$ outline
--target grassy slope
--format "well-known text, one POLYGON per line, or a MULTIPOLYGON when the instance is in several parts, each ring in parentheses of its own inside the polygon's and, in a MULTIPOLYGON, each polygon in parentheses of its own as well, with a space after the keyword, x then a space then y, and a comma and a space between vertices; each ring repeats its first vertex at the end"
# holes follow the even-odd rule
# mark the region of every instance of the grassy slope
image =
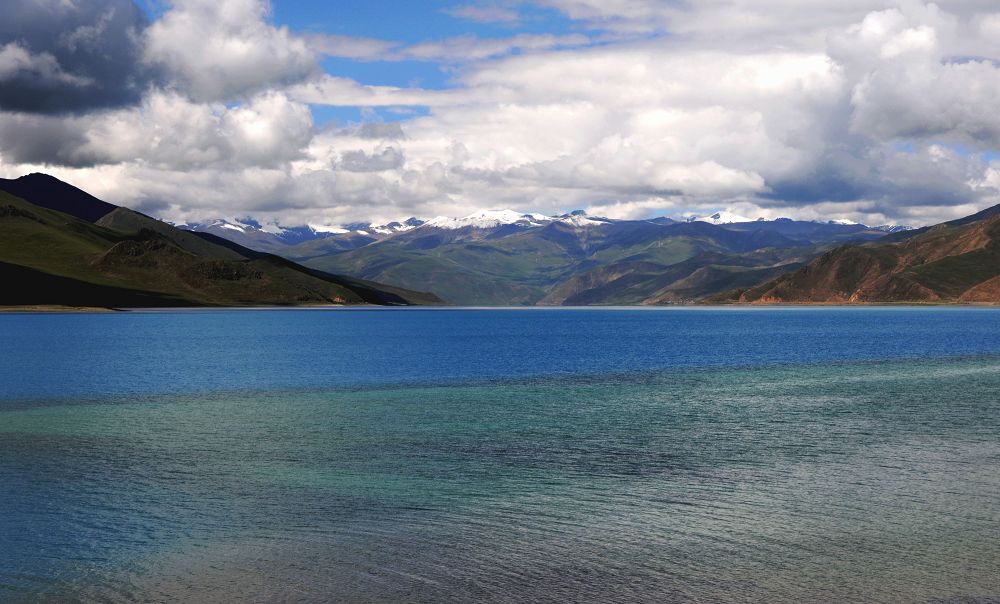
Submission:
MULTIPOLYGON (((245 256, 239 252, 239 246, 221 245, 125 209, 116 210, 95 224, 37 206, 0 191, 0 262, 81 283, 109 288, 103 292, 112 298, 115 292, 122 295, 120 305, 136 303, 135 294, 153 300, 192 305, 257 305, 347 303, 437 303, 435 296, 389 288, 381 288, 375 284, 318 273, 276 257, 245 250, 245 256)), ((28 279, 27 273, 18 273, 25 277, 20 290, 31 284, 44 284, 40 277, 28 279)))
POLYGON ((5 284, 0 296, 0 305, 9 306, 33 306, 38 305, 72 307, 156 307, 187 306, 185 301, 174 297, 124 288, 97 284, 51 274, 23 266, 0 262, 0 282, 5 284))
MULTIPOLYGON (((427 245, 415 237, 411 240, 402 238, 380 242, 356 250, 313 258, 301 258, 293 247, 291 257, 321 270, 357 274, 367 278, 411 288, 432 288, 451 303, 489 305, 551 303, 637 304, 666 284, 659 281, 643 289, 647 295, 640 295, 630 288, 623 288, 613 296, 595 296, 592 301, 551 301, 550 292, 581 273, 622 262, 643 263, 660 267, 652 273, 662 274, 669 267, 707 251, 729 252, 734 246, 713 236, 711 229, 646 225, 628 231, 605 236, 582 230, 554 228, 548 232, 528 231, 493 239, 478 239, 427 245)), ((746 246, 748 236, 742 236, 736 247, 746 246)))
POLYGON ((219 260, 244 260, 247 256, 236 251, 237 246, 226 247, 215 244, 192 232, 181 230, 163 222, 126 208, 120 207, 96 221, 96 225, 131 236, 137 235, 143 230, 151 231, 169 239, 180 248, 201 257, 219 260))
POLYGON ((0 191, 0 261, 29 267, 62 276, 73 277, 84 274, 99 283, 101 277, 91 270, 88 260, 124 239, 122 235, 61 213, 39 207, 0 191))

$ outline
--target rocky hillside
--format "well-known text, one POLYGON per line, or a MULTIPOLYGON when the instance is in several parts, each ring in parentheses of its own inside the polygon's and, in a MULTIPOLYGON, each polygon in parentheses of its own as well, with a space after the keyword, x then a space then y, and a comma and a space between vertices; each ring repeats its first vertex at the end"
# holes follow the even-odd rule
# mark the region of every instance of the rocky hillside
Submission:
POLYGON ((591 305, 687 303, 737 287, 754 286, 799 266, 821 252, 846 241, 863 241, 881 238, 886 232, 860 225, 846 225, 785 220, 719 225, 704 221, 682 222, 666 219, 640 220, 611 220, 578 213, 555 217, 500 211, 455 219, 437 219, 352 249, 340 245, 342 236, 329 237, 288 248, 278 252, 294 261, 322 270, 352 275, 410 288, 423 284, 449 302, 462 305, 591 305))
POLYGON ((823 254, 798 270, 759 286, 735 290, 708 301, 753 304, 858 304, 883 303, 1000 303, 1000 205, 967 218, 908 233, 891 235, 881 242, 862 245, 845 245, 823 254))

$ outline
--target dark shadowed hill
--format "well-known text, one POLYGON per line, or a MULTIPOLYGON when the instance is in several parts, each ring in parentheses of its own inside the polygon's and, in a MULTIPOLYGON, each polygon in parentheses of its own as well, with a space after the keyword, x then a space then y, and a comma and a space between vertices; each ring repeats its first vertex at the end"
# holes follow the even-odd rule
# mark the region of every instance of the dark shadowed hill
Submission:
POLYGON ((103 201, 81 190, 50 175, 39 173, 33 173, 13 180, 0 179, 0 190, 38 206, 62 212, 88 222, 94 223, 107 214, 119 207, 103 201))
POLYGON ((310 269, 280 257, 257 252, 207 234, 186 232, 144 215, 97 200, 75 188, 45 175, 32 175, 3 184, 17 183, 15 188, 31 201, 0 190, 0 305, 47 304, 74 306, 231 306, 357 304, 401 305, 442 303, 436 296, 310 269))

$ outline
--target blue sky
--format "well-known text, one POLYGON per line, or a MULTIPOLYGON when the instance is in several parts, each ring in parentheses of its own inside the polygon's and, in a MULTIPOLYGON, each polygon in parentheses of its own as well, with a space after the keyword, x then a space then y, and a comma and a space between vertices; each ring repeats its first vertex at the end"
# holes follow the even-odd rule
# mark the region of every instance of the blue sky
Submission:
MULTIPOLYGON (((575 24, 558 12, 530 6, 517 6, 520 19, 516 22, 491 23, 473 20, 451 14, 461 3, 431 0, 387 0, 375 2, 324 2, 320 0, 272 1, 272 17, 275 22, 302 33, 319 33, 379 39, 410 45, 428 41, 471 35, 483 39, 501 39, 524 33, 537 34, 559 34, 583 30, 579 24, 575 24)), ((427 61, 375 61, 328 57, 320 63, 328 73, 353 79, 366 85, 446 89, 453 78, 455 66, 427 61)), ((365 112, 359 107, 311 106, 317 125, 357 123, 373 117, 386 122, 405 120, 428 111, 415 107, 412 114, 402 114, 375 107, 365 112)))
MULTIPOLYGON (((452 1, 430 0, 326 1, 318 0, 270 0, 271 20, 275 26, 285 26, 300 35, 324 34, 383 40, 403 46, 464 36, 474 36, 482 40, 510 38, 519 34, 563 34, 595 31, 568 18, 561 12, 529 4, 509 3, 486 4, 487 7, 495 6, 517 13, 518 20, 494 22, 465 18, 454 13, 459 9, 476 5, 452 1)), ((327 73, 352 79, 365 85, 445 89, 451 85, 457 68, 454 63, 407 60, 356 60, 339 57, 325 57, 320 64, 327 73)), ((317 125, 345 125, 373 119, 390 122, 403 120, 428 113, 424 108, 413 108, 410 113, 401 113, 380 108, 338 107, 312 105, 311 110, 317 125)), ((158 19, 170 6, 163 0, 143 0, 142 5, 151 19, 158 19)))
POLYGON ((515 8, 521 17, 517 23, 484 23, 457 17, 448 13, 463 6, 461 2, 430 0, 385 0, 361 2, 325 2, 317 0, 304 0, 298 1, 278 0, 271 3, 274 20, 300 31, 372 37, 411 43, 472 33, 484 37, 505 36, 515 32, 538 33, 558 33, 568 31, 574 27, 561 13, 528 5, 520 5, 515 8))
MULTIPOLYGON (((328 1, 318 0, 271 0, 271 21, 277 26, 286 26, 298 34, 325 34, 378 39, 405 45, 469 35, 484 39, 504 39, 520 34, 561 34, 590 31, 582 23, 574 22, 558 11, 520 4, 509 9, 520 15, 516 22, 485 22, 454 15, 455 10, 470 5, 452 1, 426 0, 328 1)), ((449 67, 426 61, 358 61, 340 58, 326 58, 321 65, 332 74, 352 78, 364 84, 440 89, 447 86, 450 75, 449 67)), ((144 0, 143 6, 152 19, 158 18, 169 6, 162 0, 144 0)))

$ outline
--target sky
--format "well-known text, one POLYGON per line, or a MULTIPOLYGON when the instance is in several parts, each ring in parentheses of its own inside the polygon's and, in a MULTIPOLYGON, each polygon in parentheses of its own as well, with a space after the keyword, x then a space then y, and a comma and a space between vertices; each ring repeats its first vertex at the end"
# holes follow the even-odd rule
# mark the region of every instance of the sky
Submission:
POLYGON ((724 210, 752 218, 848 219, 871 224, 923 225, 958 218, 1000 202, 1000 4, 995 0, 591 0, 6 0, 0 28, 0 177, 47 171, 104 199, 174 222, 253 218, 264 224, 321 225, 469 214, 479 210, 507 208, 552 214, 578 209, 613 218, 692 215, 724 210))

